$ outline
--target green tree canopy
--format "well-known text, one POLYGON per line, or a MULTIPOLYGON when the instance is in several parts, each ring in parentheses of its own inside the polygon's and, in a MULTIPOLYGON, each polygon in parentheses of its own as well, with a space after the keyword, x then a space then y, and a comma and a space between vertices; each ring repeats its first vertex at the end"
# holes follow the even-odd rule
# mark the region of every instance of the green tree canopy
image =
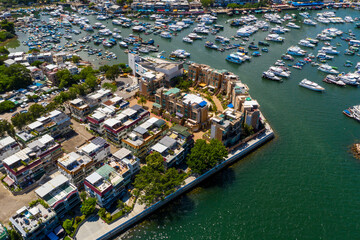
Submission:
POLYGON ((42 105, 38 104, 34 104, 29 107, 29 113, 30 113, 35 117, 33 118, 37 118, 44 114, 46 110, 42 105))
POLYGON ((10 110, 14 108, 15 108, 15 103, 11 102, 13 101, 6 100, 0 103, 0 113, 8 112, 10 110))
POLYGON ((212 139, 208 145, 204 139, 198 139, 195 143, 193 149, 192 147, 191 152, 188 156, 187 163, 191 169, 193 173, 198 174, 202 174, 209 170, 215 166, 226 158, 228 154, 228 152, 224 145, 218 140, 212 139))
POLYGON ((95 210, 96 203, 96 199, 94 198, 89 198, 85 200, 82 205, 80 210, 83 215, 88 216, 92 214, 95 210))
POLYGON ((69 234, 71 234, 73 231, 74 230, 73 225, 73 220, 67 219, 63 222, 63 224, 62 225, 65 231, 69 234))
POLYGON ((135 181, 134 183, 135 189, 139 194, 139 198, 140 202, 144 203, 149 206, 153 203, 162 199, 176 190, 177 187, 183 183, 185 177, 185 173, 180 173, 174 168, 172 168, 165 170, 164 165, 164 160, 162 156, 158 152, 154 152, 146 157, 146 166, 142 166, 140 173, 136 175, 135 181))
POLYGON ((4 66, 5 65, 0 66, 0 92, 4 92, 18 89, 26 87, 32 83, 30 72, 26 67, 20 64, 14 64, 8 67, 4 66))

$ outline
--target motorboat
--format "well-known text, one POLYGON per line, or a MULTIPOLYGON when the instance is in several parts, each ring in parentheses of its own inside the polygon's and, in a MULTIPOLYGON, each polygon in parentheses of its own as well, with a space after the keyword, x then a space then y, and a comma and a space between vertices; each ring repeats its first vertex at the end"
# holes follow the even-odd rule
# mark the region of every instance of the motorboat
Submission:
POLYGON ((311 41, 305 40, 300 40, 298 44, 302 46, 307 47, 313 48, 316 46, 313 44, 309 42, 311 41))
POLYGON ((216 51, 219 47, 212 42, 208 41, 205 43, 205 47, 212 49, 216 49, 216 51))
POLYGON ((120 42, 119 43, 120 47, 127 48, 128 48, 128 44, 126 42, 122 41, 120 42))
POLYGON ((290 28, 299 29, 300 29, 300 26, 295 24, 296 23, 290 22, 286 25, 286 26, 290 28))
POLYGON ((338 75, 338 79, 344 82, 345 84, 355 86, 359 86, 360 82, 359 84, 360 77, 359 79, 360 76, 356 74, 353 74, 349 73, 347 74, 340 74, 338 75))
POLYGON ((168 32, 165 31, 161 32, 160 36, 163 38, 170 39, 172 38, 171 34, 168 32))
POLYGON ((193 40, 192 39, 188 37, 184 37, 183 40, 185 42, 189 43, 193 43, 193 40))
POLYGON ((190 33, 188 36, 188 38, 193 39, 191 40, 195 40, 202 39, 202 36, 197 35, 199 34, 194 33, 190 33))
POLYGON ((307 25, 314 26, 318 25, 317 24, 316 22, 310 19, 306 18, 307 19, 304 19, 303 23, 307 25))
POLYGON ((273 72, 276 76, 283 77, 287 78, 290 77, 290 71, 284 71, 282 68, 274 66, 271 66, 269 69, 269 71, 273 72))
POLYGON ((299 86, 301 86, 308 89, 319 92, 321 92, 325 91, 325 88, 322 87, 318 84, 307 79, 303 79, 299 84, 299 86))
POLYGON ((185 58, 190 57, 191 54, 182 49, 178 49, 176 50, 172 52, 171 52, 170 56, 172 56, 180 58, 185 58))
POLYGON ((318 68, 318 70, 326 73, 334 74, 338 74, 339 72, 329 65, 327 64, 321 64, 318 68))
POLYGON ((340 52, 333 48, 334 47, 329 46, 327 47, 322 47, 321 51, 327 54, 336 55, 338 55, 340 52))
POLYGON ((266 72, 263 72, 262 76, 263 78, 275 81, 280 81, 281 83, 282 79, 280 77, 276 76, 273 72, 269 71, 264 71, 266 72))
POLYGON ((335 84, 339 86, 346 86, 346 84, 341 80, 339 80, 339 78, 333 75, 327 75, 323 80, 324 82, 332 84, 335 84))
POLYGON ((272 33, 279 34, 283 34, 290 31, 290 29, 279 26, 275 26, 277 27, 271 28, 270 32, 272 33))
POLYGON ((222 36, 216 36, 215 39, 215 41, 222 42, 220 43, 225 43, 230 42, 230 39, 222 36))
POLYGON ((282 42, 286 39, 282 37, 277 34, 270 34, 264 39, 268 41, 278 42, 282 42))
POLYGON ((306 38, 306 40, 313 44, 317 45, 319 42, 319 40, 311 38, 306 38))
POLYGON ((285 54, 280 57, 284 60, 294 61, 294 57, 290 56, 292 55, 285 54))
POLYGON ((291 47, 287 49, 287 54, 298 56, 305 56, 306 52, 306 51, 301 49, 300 47, 296 46, 291 46, 291 47))
POLYGON ((258 28, 254 26, 245 26, 241 28, 237 31, 237 36, 244 37, 248 37, 252 35, 253 34, 258 31, 258 28))

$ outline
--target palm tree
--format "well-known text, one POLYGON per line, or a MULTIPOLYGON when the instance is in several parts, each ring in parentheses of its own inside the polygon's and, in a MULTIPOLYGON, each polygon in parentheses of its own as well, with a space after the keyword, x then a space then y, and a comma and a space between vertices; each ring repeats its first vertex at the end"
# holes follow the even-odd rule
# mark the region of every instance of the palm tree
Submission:
POLYGON ((145 106, 143 105, 147 103, 147 102, 146 98, 144 96, 140 96, 140 98, 138 100, 138 104, 142 104, 140 105, 145 106))

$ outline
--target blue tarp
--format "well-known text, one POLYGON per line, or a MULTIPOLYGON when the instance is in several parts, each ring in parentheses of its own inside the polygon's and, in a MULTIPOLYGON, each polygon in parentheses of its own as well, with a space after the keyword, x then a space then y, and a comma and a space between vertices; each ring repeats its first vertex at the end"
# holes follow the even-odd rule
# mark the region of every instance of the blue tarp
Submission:
POLYGON ((58 237, 52 232, 47 235, 50 239, 51 240, 57 240, 60 238, 58 237))
POLYGON ((206 106, 207 102, 205 101, 203 101, 199 103, 199 106, 202 107, 206 106))
POLYGON ((232 108, 234 108, 233 104, 231 102, 228 106, 227 104, 227 107, 232 108))

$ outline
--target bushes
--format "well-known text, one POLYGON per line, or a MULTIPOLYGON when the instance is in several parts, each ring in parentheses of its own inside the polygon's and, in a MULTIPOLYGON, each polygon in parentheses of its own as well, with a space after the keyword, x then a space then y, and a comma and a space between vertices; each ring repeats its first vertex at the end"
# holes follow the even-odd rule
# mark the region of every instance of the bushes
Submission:
POLYGON ((85 200, 82 205, 80 210, 83 215, 88 216, 92 214, 95 210, 96 203, 96 199, 94 198, 89 198, 85 200))
POLYGON ((39 199, 35 200, 29 203, 29 207, 32 207, 38 204, 39 203, 45 207, 45 208, 49 208, 49 205, 42 199, 39 199))
POLYGON ((15 103, 11 102, 13 101, 6 100, 0 103, 0 114, 6 112, 10 111, 11 109, 15 108, 15 103))

